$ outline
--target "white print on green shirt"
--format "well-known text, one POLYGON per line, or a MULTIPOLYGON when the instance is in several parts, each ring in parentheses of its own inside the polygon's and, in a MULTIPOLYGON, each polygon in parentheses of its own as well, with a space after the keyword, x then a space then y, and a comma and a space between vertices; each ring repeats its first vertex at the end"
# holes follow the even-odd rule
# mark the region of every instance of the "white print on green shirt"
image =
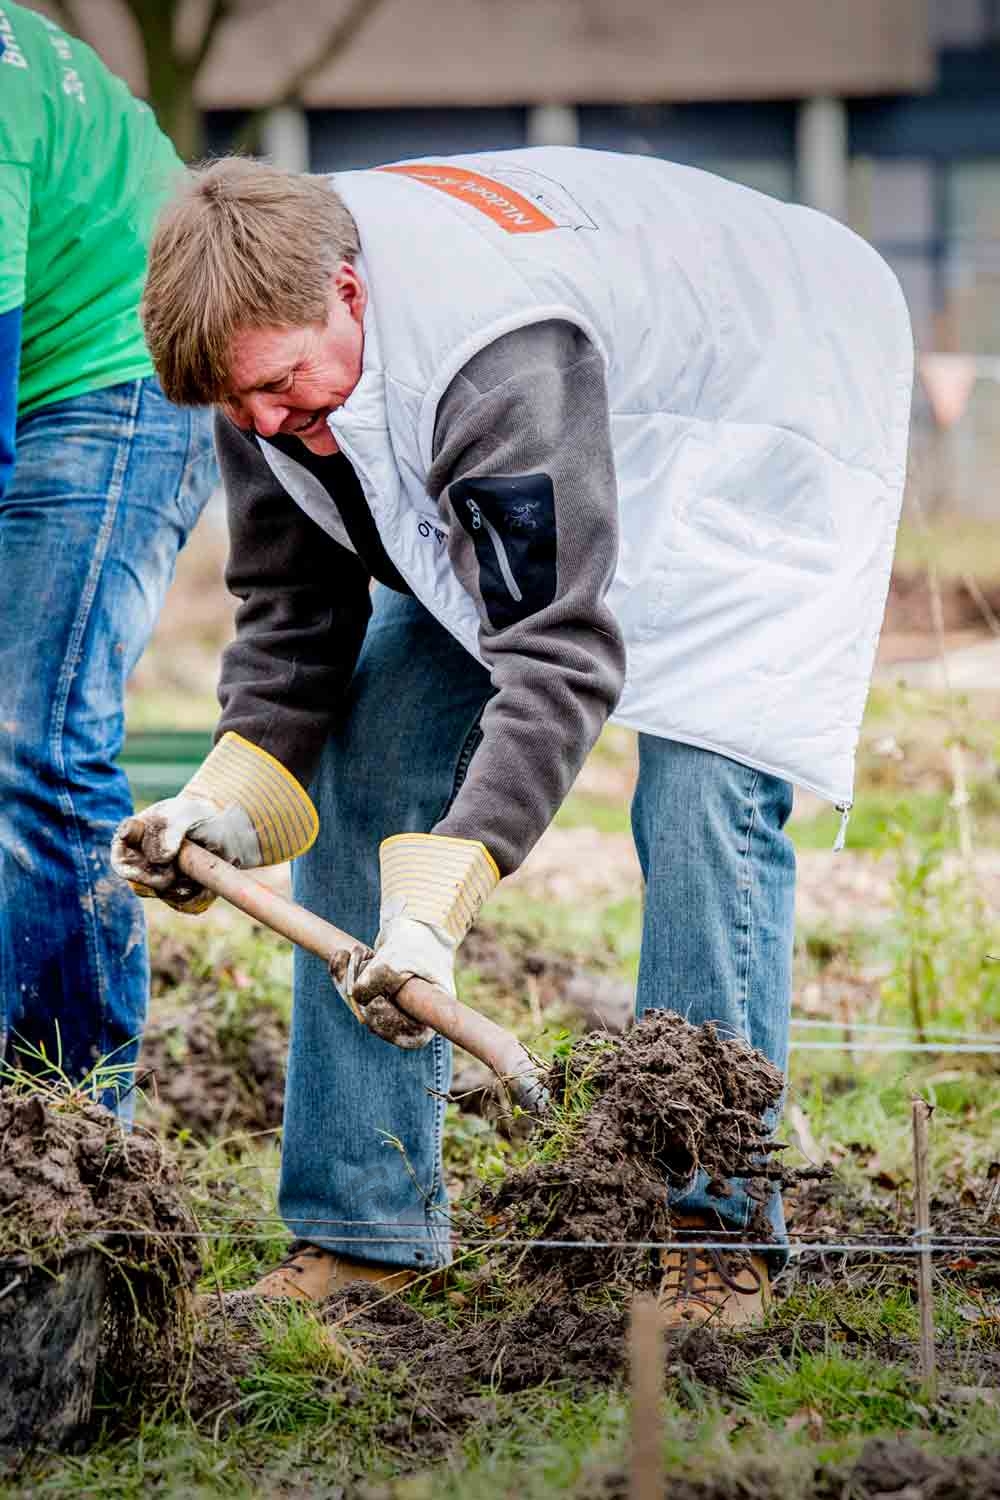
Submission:
POLYGON ((17 42, 13 27, 5 12, 0 7, 0 63, 25 69, 29 66, 27 60, 17 42))

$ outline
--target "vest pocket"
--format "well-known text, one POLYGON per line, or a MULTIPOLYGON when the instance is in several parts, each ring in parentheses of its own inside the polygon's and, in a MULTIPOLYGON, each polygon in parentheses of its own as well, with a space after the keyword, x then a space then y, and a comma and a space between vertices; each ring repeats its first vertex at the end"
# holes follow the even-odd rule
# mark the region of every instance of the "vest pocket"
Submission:
POLYGON ((456 518, 472 541, 478 563, 480 591, 490 623, 497 630, 526 619, 552 603, 557 589, 556 523, 553 487, 548 474, 534 474, 515 478, 485 477, 460 480, 449 487, 449 496, 456 518))

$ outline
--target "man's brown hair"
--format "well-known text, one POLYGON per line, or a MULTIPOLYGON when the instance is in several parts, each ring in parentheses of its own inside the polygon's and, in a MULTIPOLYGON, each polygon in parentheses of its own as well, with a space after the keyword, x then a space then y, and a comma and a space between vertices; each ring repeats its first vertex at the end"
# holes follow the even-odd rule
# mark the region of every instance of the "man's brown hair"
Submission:
POLYGON ((229 377, 228 359, 234 334, 248 328, 324 324, 328 316, 329 277, 344 260, 352 264, 360 251, 357 228, 347 208, 324 177, 287 172, 247 158, 231 156, 188 171, 179 191, 162 211, 153 236, 141 312, 147 343, 166 397, 180 405, 208 406, 225 398, 229 377))

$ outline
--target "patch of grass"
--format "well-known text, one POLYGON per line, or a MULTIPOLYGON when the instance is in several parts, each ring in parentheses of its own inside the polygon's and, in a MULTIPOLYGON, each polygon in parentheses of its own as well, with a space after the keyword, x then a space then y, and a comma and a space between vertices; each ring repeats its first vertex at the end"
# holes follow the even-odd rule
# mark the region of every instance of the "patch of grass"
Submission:
MULTIPOLYGON (((417 1477, 412 1500, 419 1496, 421 1480, 425 1495, 440 1500, 508 1500, 511 1495, 537 1500, 555 1493, 564 1493, 577 1482, 585 1466, 599 1453, 622 1439, 627 1423, 627 1405, 618 1392, 601 1392, 577 1398, 557 1385, 516 1398, 500 1398, 489 1421, 478 1422, 464 1438, 457 1462, 417 1477)), ((407 1493, 400 1487, 400 1500, 407 1493)))
MULTIPOLYGON (((850 1060, 837 1052, 793 1054, 789 1098, 803 1109, 819 1150, 838 1162, 838 1174, 848 1186, 869 1185, 873 1171, 896 1177, 902 1186, 910 1181, 912 1170, 911 1099, 917 1093, 936 1106, 930 1136, 932 1171, 938 1181, 962 1175, 985 1175, 995 1151, 997 1124, 1000 1113, 1000 1078, 995 1073, 973 1071, 967 1063, 959 1070, 942 1069, 941 1060, 923 1054, 871 1054, 850 1060)), ((793 1164, 802 1159, 794 1149, 782 1154, 793 1164)))
POLYGON ((167 1007, 180 1012, 186 1003, 210 988, 222 1036, 244 1036, 249 1014, 263 1006, 271 1007, 286 1024, 290 1020, 292 948, 285 940, 242 918, 221 924, 176 913, 162 903, 149 901, 151 940, 154 962, 154 1014, 167 1007), (157 950, 160 943, 180 953, 172 964, 169 981, 157 969, 157 950), (174 969, 181 977, 173 979, 174 969))
MULTIPOLYGON (((864 1291, 804 1284, 773 1303, 767 1323, 776 1328, 794 1328, 801 1323, 821 1323, 828 1329, 831 1349, 843 1345, 850 1330, 862 1340, 874 1343, 904 1341, 915 1347, 919 1337, 919 1307, 914 1288, 907 1285, 889 1284, 864 1291)), ((938 1276, 934 1293, 936 1330, 939 1340, 954 1339, 960 1344, 974 1342, 978 1348, 992 1341, 989 1334, 971 1323, 966 1315, 970 1305, 969 1293, 960 1285, 950 1284, 938 1276)))
POLYGON ((904 570, 916 571, 926 567, 928 560, 933 560, 943 578, 971 575, 980 579, 993 580, 1000 576, 1000 538, 995 525, 988 521, 961 513, 937 515, 921 526, 915 519, 904 519, 898 530, 895 554, 895 565, 904 570))
POLYGON ((804 1353, 794 1360, 767 1358, 737 1380, 750 1411, 777 1425, 802 1412, 815 1412, 829 1433, 856 1435, 926 1426, 928 1419, 928 1408, 918 1400, 912 1377, 902 1369, 871 1358, 851 1358, 834 1349, 820 1354, 804 1353))
POLYGON ((352 1358, 347 1345, 320 1320, 312 1307, 291 1300, 260 1308, 257 1319, 263 1342, 259 1367, 241 1382, 241 1418, 259 1432, 293 1431, 304 1425, 331 1420, 343 1404, 343 1393, 337 1381, 346 1370, 360 1376, 361 1365, 357 1358, 352 1358))
POLYGON ((625 978, 633 978, 637 972, 641 931, 641 892, 637 889, 634 897, 604 904, 548 901, 527 895, 517 886, 501 886, 491 898, 487 912, 489 921, 502 935, 506 931, 528 937, 531 942, 551 953, 564 955, 583 965, 619 973, 625 978))
POLYGON ((592 792, 577 790, 570 793, 556 815, 554 825, 560 828, 587 828, 603 833, 630 833, 629 799, 620 797, 603 797, 592 792))
POLYGON ((444 1138, 444 1164, 446 1177, 451 1181, 457 1180, 468 1190, 482 1183, 494 1182, 501 1176, 512 1154, 512 1144, 500 1136, 489 1121, 474 1113, 463 1113, 454 1105, 448 1105, 444 1138))
MULTIPOLYGON (((585 1067, 579 1073, 568 1067, 565 1074, 565 1087, 562 1098, 551 1100, 547 1109, 544 1126, 544 1138, 539 1147, 531 1152, 532 1159, 543 1161, 564 1161, 572 1152, 574 1136, 594 1101, 595 1096, 591 1081, 591 1076, 601 1060, 602 1044, 595 1038, 596 1045, 585 1067)), ((568 1059, 575 1039, 570 1033, 564 1033, 556 1039, 553 1049, 553 1060, 564 1061, 568 1059)), ((614 1045, 609 1038, 608 1045, 614 1045)))
POLYGON ((228 1500, 252 1500, 260 1493, 236 1457, 235 1445, 213 1441, 210 1436, 196 1432, 188 1423, 155 1419, 143 1423, 137 1433, 128 1438, 104 1442, 83 1456, 63 1455, 30 1460, 20 1475, 0 1484, 1 1500, 30 1500, 36 1496, 70 1496, 85 1500, 99 1496, 104 1500, 138 1500, 151 1494, 194 1500, 220 1496, 228 1500))
POLYGON ((278 1142, 272 1133, 256 1140, 240 1135, 203 1146, 184 1137, 177 1143, 185 1158, 185 1177, 203 1233, 201 1290, 206 1293, 245 1289, 286 1255, 290 1239, 277 1215, 277 1188, 280 1157, 278 1142))

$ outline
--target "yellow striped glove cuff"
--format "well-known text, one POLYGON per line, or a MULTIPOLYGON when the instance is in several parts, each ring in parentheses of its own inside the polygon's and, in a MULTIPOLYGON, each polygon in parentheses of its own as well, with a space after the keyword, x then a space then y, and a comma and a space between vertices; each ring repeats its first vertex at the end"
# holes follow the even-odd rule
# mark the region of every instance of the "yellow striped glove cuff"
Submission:
POLYGON ((397 835, 384 840, 380 846, 381 900, 383 913, 390 910, 444 929, 458 944, 464 938, 485 901, 499 883, 499 870, 484 845, 478 841, 416 833, 397 835))
POLYGON ((184 789, 185 793, 207 797, 222 809, 235 803, 242 808, 251 821, 260 845, 261 865, 273 865, 300 855, 314 843, 319 826, 317 813, 309 796, 292 774, 271 755, 231 730, 223 736, 184 789))

